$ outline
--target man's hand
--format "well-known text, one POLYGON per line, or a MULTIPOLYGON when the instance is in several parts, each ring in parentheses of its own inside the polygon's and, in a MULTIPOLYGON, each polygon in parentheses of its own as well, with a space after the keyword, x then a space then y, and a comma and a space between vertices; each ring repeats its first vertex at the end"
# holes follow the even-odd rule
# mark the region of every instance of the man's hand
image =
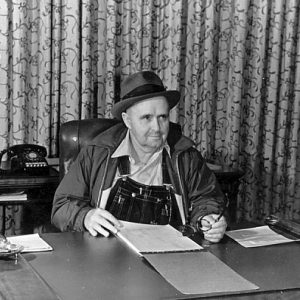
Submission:
POLYGON ((204 238, 209 241, 215 243, 219 242, 222 239, 227 227, 227 223, 225 218, 222 216, 217 222, 218 216, 217 214, 209 214, 211 215, 207 215, 202 219, 205 219, 205 222, 202 222, 202 226, 203 230, 204 238))
POLYGON ((119 220, 114 217, 111 213, 106 210, 100 208, 96 208, 89 211, 85 217, 84 221, 84 225, 87 230, 89 231, 92 236, 97 236, 98 233, 106 237, 110 236, 110 231, 114 234, 116 234, 123 225, 121 224, 119 220))

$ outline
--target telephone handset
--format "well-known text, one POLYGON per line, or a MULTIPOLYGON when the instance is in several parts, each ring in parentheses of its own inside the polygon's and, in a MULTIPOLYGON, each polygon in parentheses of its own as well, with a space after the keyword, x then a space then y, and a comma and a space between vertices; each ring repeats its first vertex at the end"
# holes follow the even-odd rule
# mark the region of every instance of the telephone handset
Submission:
POLYGON ((0 152, 0 163, 3 165, 2 158, 5 153, 7 156, 7 162, 6 160, 7 167, 4 169, 0 169, 0 175, 45 175, 49 174, 49 166, 46 159, 47 153, 46 148, 42 146, 33 144, 19 144, 8 148, 0 152))

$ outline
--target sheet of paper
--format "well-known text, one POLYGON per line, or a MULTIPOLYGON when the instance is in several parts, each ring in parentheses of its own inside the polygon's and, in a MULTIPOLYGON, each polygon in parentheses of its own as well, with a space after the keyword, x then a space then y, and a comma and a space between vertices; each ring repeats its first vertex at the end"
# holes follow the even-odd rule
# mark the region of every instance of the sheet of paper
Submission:
POLYGON ((188 251, 194 251, 203 249, 202 247, 187 237, 182 235, 182 233, 178 231, 170 225, 155 225, 135 223, 122 221, 124 226, 117 235, 126 243, 138 253, 148 253, 165 252, 188 251))
POLYGON ((293 242, 297 240, 287 238, 277 233, 269 228, 269 226, 260 226, 251 228, 235 230, 231 231, 227 231, 226 234, 240 244, 245 247, 257 247, 270 245, 277 244, 293 242))
POLYGON ((31 234, 15 236, 7 237, 7 240, 14 244, 20 245, 24 247, 22 253, 27 252, 31 252, 50 251, 54 249, 45 241, 40 237, 38 233, 34 233, 36 234, 31 234))
POLYGON ((145 254, 144 257, 167 281, 183 294, 200 294, 204 295, 208 294, 227 293, 232 293, 244 291, 248 291, 258 289, 258 287, 241 276, 225 264, 210 252, 202 251, 197 252, 184 252, 157 254, 145 254))
POLYGON ((9 193, 1 193, 0 196, 0 202, 3 201, 26 201, 27 199, 27 194, 23 191, 19 191, 21 192, 9 193))

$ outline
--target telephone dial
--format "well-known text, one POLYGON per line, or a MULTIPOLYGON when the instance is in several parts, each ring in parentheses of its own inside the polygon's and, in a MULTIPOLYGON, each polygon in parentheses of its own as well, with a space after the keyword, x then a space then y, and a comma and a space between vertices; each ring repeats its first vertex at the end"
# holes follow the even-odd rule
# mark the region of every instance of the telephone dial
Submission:
POLYGON ((47 153, 46 148, 42 146, 33 144, 19 144, 8 148, 0 152, 0 164, 3 165, 2 158, 5 153, 7 155, 6 168, 4 169, 0 169, 0 175, 45 175, 49 174, 49 166, 46 159, 47 153))

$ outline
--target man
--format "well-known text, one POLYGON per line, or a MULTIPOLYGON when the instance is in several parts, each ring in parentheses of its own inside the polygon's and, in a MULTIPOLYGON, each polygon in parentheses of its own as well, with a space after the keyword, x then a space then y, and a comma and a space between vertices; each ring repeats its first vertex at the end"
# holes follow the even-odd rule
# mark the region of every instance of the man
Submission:
POLYGON ((108 237, 110 232, 115 233, 122 227, 120 220, 154 224, 170 224, 177 228, 190 228, 203 231, 205 239, 211 242, 217 242, 222 238, 227 226, 225 218, 221 214, 225 206, 224 198, 214 175, 206 165, 200 153, 195 149, 192 141, 186 137, 169 122, 169 111, 178 103, 180 96, 179 91, 167 91, 161 80, 155 73, 148 71, 143 71, 128 76, 121 85, 121 101, 116 104, 111 111, 114 117, 123 122, 113 126, 95 138, 91 144, 82 149, 72 166, 61 182, 54 196, 52 215, 52 223, 62 231, 73 230, 80 231, 87 230, 94 236, 100 234, 108 237))

